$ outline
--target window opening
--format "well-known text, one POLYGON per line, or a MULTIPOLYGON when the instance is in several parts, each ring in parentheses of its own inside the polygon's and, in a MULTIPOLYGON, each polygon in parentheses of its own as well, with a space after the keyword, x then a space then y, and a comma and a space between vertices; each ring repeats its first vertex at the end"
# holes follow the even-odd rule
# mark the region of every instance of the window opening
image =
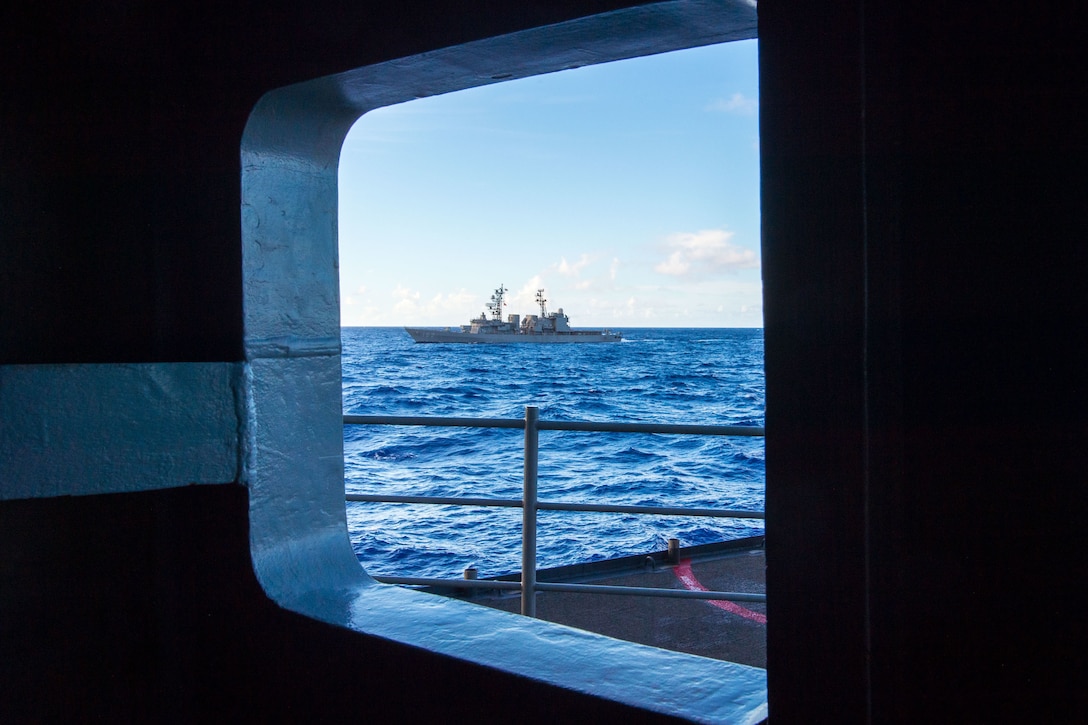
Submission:
MULTIPOLYGON (((527 405, 538 406, 542 419, 762 426, 764 400, 759 235, 756 40, 709 46, 537 76, 376 109, 356 122, 341 150, 339 231, 344 412, 373 415, 519 418, 527 405), (574 328, 610 329, 623 335, 622 344, 414 344, 403 326, 458 329, 471 318, 542 317, 561 308, 574 328)), ((580 502, 763 510, 763 438, 649 436, 563 431, 540 433, 540 498, 580 502)), ((520 498, 522 471, 521 433, 494 429, 344 426, 347 493, 520 498)), ((348 523, 355 552, 372 575, 454 577, 471 568, 480 578, 511 574, 520 569, 521 511, 506 509, 348 502, 348 523)), ((545 569, 665 551, 673 537, 685 548, 762 535, 762 521, 546 511, 538 515, 538 568, 545 569)), ((729 607, 719 602, 765 655, 758 604, 729 607)), ((743 662, 734 650, 698 651, 698 630, 671 636, 676 648, 743 662)), ((704 601, 657 600, 645 606, 658 616, 682 606, 722 615, 704 601)), ((753 542, 735 568, 761 580, 761 555, 753 542)), ((673 586, 701 587, 698 565, 678 573, 673 586)), ((600 596, 592 606, 636 606, 600 596)), ((517 610, 508 598, 490 605, 517 610)))

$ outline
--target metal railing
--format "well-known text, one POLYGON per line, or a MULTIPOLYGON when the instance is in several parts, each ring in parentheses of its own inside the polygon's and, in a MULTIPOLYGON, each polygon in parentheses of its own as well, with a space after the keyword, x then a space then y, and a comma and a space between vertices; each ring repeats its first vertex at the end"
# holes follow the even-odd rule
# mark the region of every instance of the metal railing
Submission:
POLYGON ((537 511, 542 510, 607 512, 680 516, 763 519, 763 511, 553 502, 537 500, 539 431, 546 430, 721 436, 764 436, 763 427, 601 422, 555 421, 540 420, 537 406, 526 406, 525 419, 343 415, 345 425, 377 425, 524 429, 523 497, 519 499, 346 494, 346 501, 432 504, 523 508, 521 581, 459 580, 417 577, 375 577, 380 581, 393 584, 521 590, 521 614, 535 617, 535 594, 538 590, 605 594, 630 594, 648 596, 758 602, 766 602, 765 594, 577 584, 537 581, 536 558, 537 511))

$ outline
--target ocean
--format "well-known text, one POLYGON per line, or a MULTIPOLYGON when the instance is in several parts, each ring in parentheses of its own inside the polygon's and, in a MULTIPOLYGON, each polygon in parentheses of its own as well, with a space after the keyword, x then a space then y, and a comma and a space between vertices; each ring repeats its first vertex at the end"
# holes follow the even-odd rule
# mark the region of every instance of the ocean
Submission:
MULTIPOLYGON (((574 345, 470 345, 414 344, 402 328, 342 328, 344 414, 523 418, 526 405, 538 406, 541 420, 576 420, 764 426, 763 330, 638 328, 625 331, 622 343, 574 345)), ((539 494, 540 500, 764 510, 764 438, 540 431, 539 494)), ((523 430, 344 425, 345 488, 348 493, 521 498, 523 430)), ((376 575, 459 577, 466 566, 476 566, 481 578, 520 570, 521 509, 347 502, 348 524, 354 550, 369 572, 376 575)), ((662 550, 673 537, 688 546, 762 534, 763 521, 621 514, 541 511, 538 515, 538 567, 544 568, 662 550)))

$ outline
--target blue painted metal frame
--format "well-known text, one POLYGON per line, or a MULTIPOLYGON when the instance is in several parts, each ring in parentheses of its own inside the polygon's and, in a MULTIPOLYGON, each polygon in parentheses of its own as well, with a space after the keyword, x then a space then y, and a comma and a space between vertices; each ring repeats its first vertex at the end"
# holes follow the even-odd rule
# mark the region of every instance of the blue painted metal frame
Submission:
POLYGON ((241 479, 249 489, 251 551, 255 573, 266 594, 284 608, 341 627, 508 672, 546 686, 573 690, 665 715, 699 721, 756 723, 766 718, 766 671, 648 647, 381 584, 367 575, 354 556, 347 532, 344 500, 337 246, 337 170, 340 147, 353 122, 370 110, 422 97, 589 64, 756 37, 756 4, 747 0, 689 0, 646 4, 368 66, 270 91, 254 107, 243 134, 240 151, 242 260, 245 359, 238 399, 241 479))

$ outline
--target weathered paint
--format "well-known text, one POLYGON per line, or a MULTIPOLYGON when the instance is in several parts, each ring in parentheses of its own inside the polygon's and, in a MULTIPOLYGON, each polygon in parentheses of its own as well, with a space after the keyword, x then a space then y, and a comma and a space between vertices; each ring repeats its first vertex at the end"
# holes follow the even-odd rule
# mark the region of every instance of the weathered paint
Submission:
MULTIPOLYGON (((761 624, 767 624, 767 618, 765 614, 754 611, 728 600, 708 600, 708 604, 761 624)), ((709 591, 698 579, 693 572, 690 558, 680 561, 674 569, 674 573, 687 589, 697 591, 709 591)))
POLYGON ((241 363, 151 363, 147 364, 25 365, 0 366, 0 499, 111 493, 209 483, 229 483, 239 479, 241 447, 239 443, 243 380, 241 363))

